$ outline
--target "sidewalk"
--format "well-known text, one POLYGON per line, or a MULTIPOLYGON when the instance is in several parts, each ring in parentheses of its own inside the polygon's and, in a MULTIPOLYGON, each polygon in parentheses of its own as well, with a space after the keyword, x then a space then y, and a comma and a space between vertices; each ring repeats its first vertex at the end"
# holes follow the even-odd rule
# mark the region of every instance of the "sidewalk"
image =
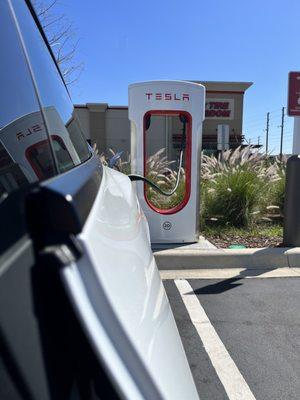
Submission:
POLYGON ((157 245, 152 247, 158 268, 162 270, 212 268, 242 268, 263 269, 286 268, 295 268, 300 267, 300 248, 269 248, 225 249, 218 249, 213 245, 201 236, 198 243, 187 245, 157 245))

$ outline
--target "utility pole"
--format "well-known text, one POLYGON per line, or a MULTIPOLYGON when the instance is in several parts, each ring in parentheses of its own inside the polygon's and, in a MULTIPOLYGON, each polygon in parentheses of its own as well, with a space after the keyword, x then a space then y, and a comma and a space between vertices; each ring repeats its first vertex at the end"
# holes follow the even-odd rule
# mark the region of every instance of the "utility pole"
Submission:
POLYGON ((268 154, 268 148, 269 132, 269 117, 270 113, 268 111, 267 113, 266 128, 266 146, 265 144, 266 152, 266 157, 268 154))
POLYGON ((282 118, 280 127, 281 129, 281 133, 280 150, 280 156, 279 154, 280 161, 282 161, 283 151, 283 141, 284 125, 284 115, 285 107, 282 107, 282 118))

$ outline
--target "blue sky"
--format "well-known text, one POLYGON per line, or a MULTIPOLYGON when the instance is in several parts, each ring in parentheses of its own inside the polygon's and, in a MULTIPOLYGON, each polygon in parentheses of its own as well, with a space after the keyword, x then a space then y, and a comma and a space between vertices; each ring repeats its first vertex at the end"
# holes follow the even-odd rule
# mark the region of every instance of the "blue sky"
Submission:
MULTIPOLYGON (((74 103, 99 102, 121 105, 127 104, 127 88, 129 83, 145 80, 160 79, 186 79, 222 81, 251 81, 255 84, 246 92, 244 108, 244 134, 255 143, 259 135, 261 141, 265 141, 265 125, 266 113, 270 111, 270 149, 278 152, 280 131, 281 109, 287 103, 287 76, 289 70, 299 70, 299 32, 300 0, 231 0, 141 1, 105 1, 93 0, 81 1, 61 0, 58 11, 63 11, 73 23, 79 40, 77 59, 84 62, 84 69, 79 82, 72 90, 74 103)), ((290 152, 292 137, 292 118, 286 117, 284 149, 290 152)))

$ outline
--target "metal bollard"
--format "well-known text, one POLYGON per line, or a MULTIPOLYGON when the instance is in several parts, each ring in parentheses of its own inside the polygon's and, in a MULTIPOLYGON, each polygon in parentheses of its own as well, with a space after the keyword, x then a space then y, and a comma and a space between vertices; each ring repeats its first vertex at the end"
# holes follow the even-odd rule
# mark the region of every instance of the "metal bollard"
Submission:
POLYGON ((283 241, 284 246, 289 247, 300 247, 300 155, 294 155, 289 158, 287 162, 286 179, 285 195, 284 212, 284 218, 283 241))

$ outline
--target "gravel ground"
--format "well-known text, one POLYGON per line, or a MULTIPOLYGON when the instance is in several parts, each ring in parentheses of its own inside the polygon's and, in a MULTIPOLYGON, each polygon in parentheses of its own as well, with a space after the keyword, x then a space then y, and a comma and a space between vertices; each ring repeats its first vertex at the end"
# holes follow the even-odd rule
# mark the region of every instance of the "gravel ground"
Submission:
POLYGON ((227 248, 232 245, 243 245, 249 248, 273 247, 281 247, 282 243, 282 237, 279 236, 271 237, 264 236, 256 237, 238 236, 229 234, 225 236, 213 235, 205 235, 206 239, 213 243, 216 247, 221 248, 227 248))

